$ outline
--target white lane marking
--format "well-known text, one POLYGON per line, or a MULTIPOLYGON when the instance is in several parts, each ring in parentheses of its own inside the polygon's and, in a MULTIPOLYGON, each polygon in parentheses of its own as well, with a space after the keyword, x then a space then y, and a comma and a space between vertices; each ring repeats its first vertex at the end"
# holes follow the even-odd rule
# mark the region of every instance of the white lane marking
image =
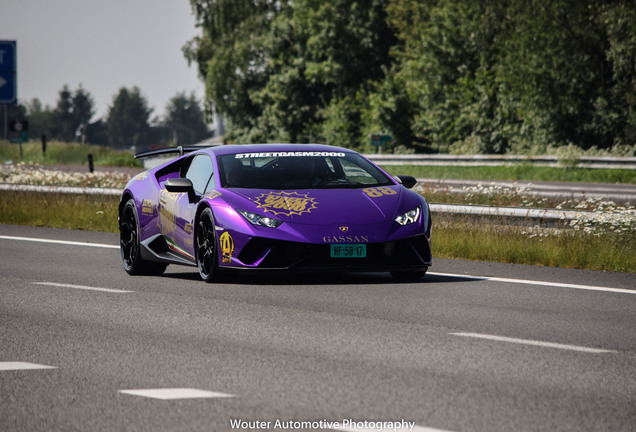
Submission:
POLYGON ((612 350, 592 348, 579 346, 555 343, 532 340, 529 340, 498 336, 474 333, 460 333, 451 333, 452 335, 466 337, 490 340, 536 346, 561 349, 589 353, 615 353, 616 351, 612 350))
MULTIPOLYGON (((414 425, 412 428, 408 425, 403 428, 401 427, 396 427, 390 430, 400 430, 416 432, 451 432, 453 431, 443 429, 439 429, 414 425)), ((380 428, 367 428, 345 427, 332 427, 331 430, 347 432, 377 432, 380 428)), ((382 422, 373 422, 377 424, 382 422)))
POLYGON ((195 398, 231 398, 236 396, 217 392, 213 392, 191 388, 161 388, 159 389, 140 389, 120 390, 119 393, 164 400, 190 399, 195 398))
POLYGON ((596 286, 573 284, 561 283, 545 281, 538 281, 519 279, 479 276, 427 272, 428 275, 440 276, 458 278, 496 281, 501 282, 544 286, 568 288, 574 289, 607 292, 629 294, 636 295, 636 290, 596 286))
POLYGON ((78 246, 85 246, 92 247, 105 248, 120 249, 120 245, 112 245, 96 243, 76 242, 72 241, 56 240, 36 238, 23 237, 7 236, 0 236, 0 239, 11 240, 26 241, 46 243, 59 244, 78 246))
POLYGON ((107 288, 96 287, 80 285, 67 284, 51 282, 32 282, 32 284, 39 285, 58 287, 77 289, 84 290, 97 291, 115 293, 130 293, 135 291, 122 290, 107 288))
POLYGON ((0 371, 28 370, 45 369, 54 369, 57 367, 25 362, 0 362, 0 371))

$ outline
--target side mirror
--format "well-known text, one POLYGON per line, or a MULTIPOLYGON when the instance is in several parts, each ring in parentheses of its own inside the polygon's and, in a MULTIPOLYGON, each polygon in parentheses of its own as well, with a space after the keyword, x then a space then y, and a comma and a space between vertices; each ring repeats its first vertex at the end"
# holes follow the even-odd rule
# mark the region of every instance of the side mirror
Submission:
POLYGON ((164 184, 167 191, 173 193, 187 193, 190 202, 192 203, 196 201, 196 194, 194 190, 193 185, 190 179, 184 178, 172 178, 167 180, 164 184))
POLYGON ((413 176, 407 175, 397 175, 396 177, 398 180, 405 188, 410 189, 417 183, 417 181, 413 176))

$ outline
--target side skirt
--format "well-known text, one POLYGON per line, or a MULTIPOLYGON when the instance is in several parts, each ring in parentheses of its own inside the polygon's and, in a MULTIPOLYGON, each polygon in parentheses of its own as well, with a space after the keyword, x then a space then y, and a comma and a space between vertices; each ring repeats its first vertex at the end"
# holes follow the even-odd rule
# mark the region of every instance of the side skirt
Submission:
POLYGON ((158 234, 141 242, 141 255, 142 259, 150 261, 181 265, 196 266, 196 260, 191 256, 187 255, 179 250, 175 245, 171 243, 162 234, 158 234))

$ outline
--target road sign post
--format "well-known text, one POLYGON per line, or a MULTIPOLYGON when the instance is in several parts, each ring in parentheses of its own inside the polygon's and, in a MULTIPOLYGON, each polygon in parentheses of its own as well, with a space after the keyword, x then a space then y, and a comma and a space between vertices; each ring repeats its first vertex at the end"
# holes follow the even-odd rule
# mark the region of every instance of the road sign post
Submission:
POLYGON ((22 147, 22 143, 28 141, 28 135, 29 125, 28 121, 24 120, 15 120, 8 122, 9 128, 9 134, 10 142, 14 143, 18 143, 20 147, 20 159, 22 159, 23 153, 22 147))
POLYGON ((17 74, 16 45, 16 41, 0 41, 0 104, 4 104, 4 138, 7 138, 8 125, 7 122, 7 104, 17 104, 16 80, 17 74))
POLYGON ((381 154, 382 152, 382 148, 391 145, 392 140, 392 136, 383 134, 373 134, 370 138, 370 144, 378 148, 378 153, 381 154))

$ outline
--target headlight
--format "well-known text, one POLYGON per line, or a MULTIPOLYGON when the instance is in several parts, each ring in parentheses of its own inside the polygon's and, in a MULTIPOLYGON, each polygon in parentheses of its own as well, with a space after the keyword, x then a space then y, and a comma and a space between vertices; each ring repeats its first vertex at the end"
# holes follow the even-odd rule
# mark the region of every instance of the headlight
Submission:
POLYGON ((418 222, 420 214, 420 207, 416 207, 416 208, 409 211, 397 217, 395 220, 397 222, 402 226, 407 225, 418 222))
POLYGON ((271 228, 276 228, 282 224, 282 221, 272 218, 263 216, 249 212, 237 209, 236 211, 240 214, 252 224, 258 226, 270 227, 271 228))

